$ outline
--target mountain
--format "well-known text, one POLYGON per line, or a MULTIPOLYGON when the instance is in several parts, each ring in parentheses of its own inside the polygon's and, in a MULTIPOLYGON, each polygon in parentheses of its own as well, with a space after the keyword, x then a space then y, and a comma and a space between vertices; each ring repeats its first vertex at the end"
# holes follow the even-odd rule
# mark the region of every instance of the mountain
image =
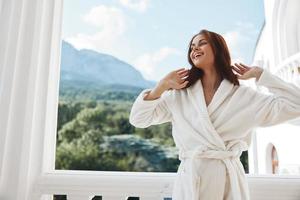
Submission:
POLYGON ((125 87, 149 88, 154 86, 156 82, 145 80, 141 73, 132 66, 125 62, 120 60, 113 56, 86 49, 78 50, 76 49, 70 44, 65 41, 62 42, 61 67, 61 86, 67 85, 71 85, 74 87, 87 87, 94 86, 92 87, 101 86, 112 87, 116 88, 125 87))

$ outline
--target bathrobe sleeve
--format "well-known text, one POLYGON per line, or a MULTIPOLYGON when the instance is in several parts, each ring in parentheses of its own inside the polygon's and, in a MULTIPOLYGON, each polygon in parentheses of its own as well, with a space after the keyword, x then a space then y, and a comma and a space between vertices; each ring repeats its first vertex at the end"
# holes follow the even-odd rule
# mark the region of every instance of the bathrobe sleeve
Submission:
POLYGON ((138 96, 132 106, 129 118, 129 122, 134 126, 140 128, 146 128, 150 126, 151 125, 161 124, 166 122, 170 122, 172 118, 172 115, 170 110, 168 106, 170 95, 171 90, 168 90, 163 93, 158 99, 152 100, 144 100, 144 97, 153 89, 144 89, 138 96))
POLYGON ((272 74, 265 68, 258 80, 254 80, 257 86, 262 86, 266 87, 269 91, 270 95, 261 92, 257 92, 256 98, 255 105, 255 121, 258 126, 270 126, 285 122, 289 120, 295 119, 300 116, 300 88, 293 84, 287 82, 272 74))

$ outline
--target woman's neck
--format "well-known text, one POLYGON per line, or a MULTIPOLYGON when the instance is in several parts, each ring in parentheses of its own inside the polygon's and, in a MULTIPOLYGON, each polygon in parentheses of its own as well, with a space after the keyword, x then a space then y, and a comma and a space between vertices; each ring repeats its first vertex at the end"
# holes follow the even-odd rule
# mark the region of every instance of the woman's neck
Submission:
POLYGON ((215 68, 212 67, 212 68, 204 70, 203 71, 204 73, 201 79, 203 87, 206 89, 211 90, 217 89, 222 80, 220 76, 215 69, 215 68))

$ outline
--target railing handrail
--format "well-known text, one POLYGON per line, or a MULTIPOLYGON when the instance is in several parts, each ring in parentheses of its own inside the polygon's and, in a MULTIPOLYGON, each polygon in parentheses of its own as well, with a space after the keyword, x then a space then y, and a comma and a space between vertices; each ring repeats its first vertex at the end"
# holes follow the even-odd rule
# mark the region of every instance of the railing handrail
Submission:
POLYGON ((290 65, 290 63, 291 63, 297 60, 300 62, 300 52, 299 52, 295 54, 291 56, 290 56, 284 60, 279 64, 277 69, 275 73, 276 74, 277 74, 281 71, 286 67, 290 65))
POLYGON ((36 185, 35 191, 42 194, 71 194, 69 193, 92 194, 110 195, 116 193, 116 191, 125 195, 132 195, 136 196, 139 195, 148 196, 156 193, 159 194, 171 195, 172 184, 175 177, 175 173, 133 172, 115 172, 93 171, 88 171, 58 170, 53 171, 55 172, 47 173, 41 176, 36 185))
MULTIPOLYGON (((41 194, 57 194, 80 195, 98 195, 109 196, 118 193, 127 196, 143 196, 160 195, 166 197, 171 197, 173 183, 176 173, 150 172, 114 172, 92 171, 57 170, 53 171, 53 172, 44 174, 37 182, 34 192, 41 194)), ((284 195, 286 200, 290 199, 292 200, 300 198, 300 176, 290 175, 263 175, 247 174, 246 176, 248 181, 252 197, 263 194, 267 196, 284 195)))

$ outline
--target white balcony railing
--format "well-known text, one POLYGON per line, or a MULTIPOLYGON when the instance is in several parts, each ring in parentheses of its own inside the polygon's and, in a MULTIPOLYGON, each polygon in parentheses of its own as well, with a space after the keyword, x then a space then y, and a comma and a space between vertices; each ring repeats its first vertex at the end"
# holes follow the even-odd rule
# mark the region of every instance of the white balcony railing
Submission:
POLYGON ((296 83, 296 84, 300 85, 300 52, 289 57, 285 60, 277 67, 277 71, 274 73, 276 74, 285 80, 296 83))
MULTIPOLYGON (((39 179, 34 191, 37 195, 45 194, 52 195, 56 194, 67 195, 67 200, 90 200, 95 196, 102 196, 102 200, 125 200, 130 196, 139 197, 140 200, 163 200, 171 197, 172 187, 175 175, 174 173, 150 173, 128 172, 107 172, 85 171, 68 171, 60 170, 45 174, 39 179)), ((295 176, 257 175, 247 175, 252 200, 300 200, 300 177, 295 176)))
POLYGON ((103 200, 126 200, 129 196, 138 197, 142 200, 162 200, 171 197, 172 184, 174 180, 174 173, 153 173, 131 172, 113 172, 79 171, 63 171, 59 170, 52 173, 48 173, 41 177, 36 186, 35 191, 38 194, 47 194, 54 195, 52 194, 67 195, 67 200, 90 200, 95 196, 102 196, 103 200))

